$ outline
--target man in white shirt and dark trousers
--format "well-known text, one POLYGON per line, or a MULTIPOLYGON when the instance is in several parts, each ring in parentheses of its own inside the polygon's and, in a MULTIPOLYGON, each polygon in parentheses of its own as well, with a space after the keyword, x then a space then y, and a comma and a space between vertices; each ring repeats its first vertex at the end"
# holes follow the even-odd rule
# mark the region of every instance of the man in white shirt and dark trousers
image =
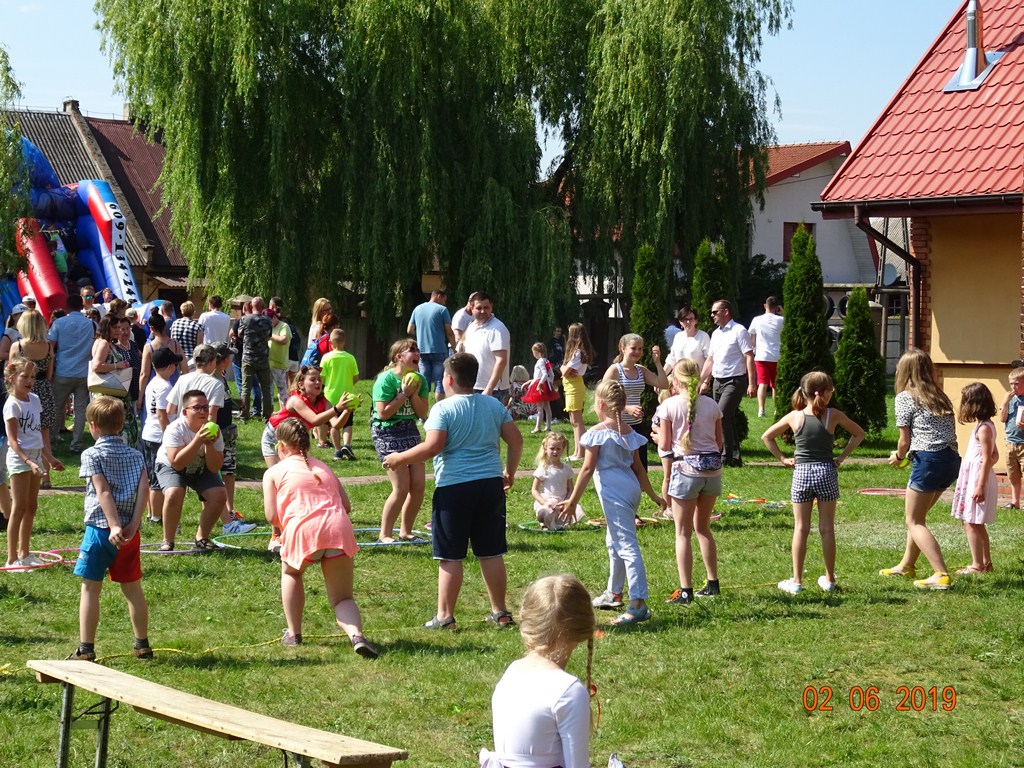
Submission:
POLYGON ((757 379, 758 416, 763 418, 765 414, 767 390, 771 387, 773 400, 776 396, 775 387, 777 368, 781 353, 781 335, 784 319, 781 313, 781 304, 775 296, 769 296, 764 303, 765 313, 752 319, 749 329, 750 342, 754 348, 754 357, 757 379))
POLYGON ((743 398, 744 390, 749 397, 755 396, 755 371, 753 351, 746 328, 732 320, 730 303, 722 298, 714 303, 711 313, 713 320, 718 327, 711 336, 710 353, 703 366, 700 390, 704 392, 713 377, 713 397, 722 411, 723 449, 723 461, 725 466, 742 467, 742 461, 735 417, 743 398))
POLYGON ((211 345, 218 343, 227 342, 230 328, 230 317, 222 311, 223 301, 222 297, 218 295, 209 296, 208 303, 209 310, 201 314, 198 321, 204 330, 204 342, 211 345))

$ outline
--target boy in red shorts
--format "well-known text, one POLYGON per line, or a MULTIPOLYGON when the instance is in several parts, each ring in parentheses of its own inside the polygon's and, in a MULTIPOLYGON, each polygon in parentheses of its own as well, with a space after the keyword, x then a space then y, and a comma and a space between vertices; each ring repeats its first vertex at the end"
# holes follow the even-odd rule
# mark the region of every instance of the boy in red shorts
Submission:
POLYGON ((74 573, 83 578, 80 601, 80 645, 69 658, 90 661, 96 660, 94 644, 100 611, 100 596, 104 576, 109 572, 111 580, 120 584, 129 607, 129 613, 135 639, 134 654, 138 659, 153 659, 153 653, 148 640, 148 608, 141 584, 140 545, 139 530, 148 495, 148 481, 142 454, 126 445, 119 436, 125 420, 124 405, 112 397, 98 396, 88 405, 86 416, 95 445, 82 453, 79 476, 88 480, 84 504, 86 529, 74 573))

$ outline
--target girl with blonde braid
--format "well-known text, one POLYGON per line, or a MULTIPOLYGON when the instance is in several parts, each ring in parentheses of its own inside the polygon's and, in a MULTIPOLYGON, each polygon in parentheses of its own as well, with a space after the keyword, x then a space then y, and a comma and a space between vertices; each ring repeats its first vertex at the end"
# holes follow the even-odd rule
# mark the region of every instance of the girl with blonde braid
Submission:
POLYGON ((523 598, 520 631, 527 653, 509 666, 495 688, 492 700, 494 751, 480 750, 481 768, 549 768, 556 765, 566 768, 589 768, 591 713, 589 699, 595 618, 586 589, 575 576, 565 574, 543 577, 529 586, 523 598), (585 641, 587 645, 586 685, 565 669, 576 647, 585 641))
POLYGON ((648 620, 653 615, 646 603, 648 592, 646 573, 637 538, 635 514, 639 506, 642 489, 661 508, 665 502, 654 490, 637 452, 647 444, 647 439, 622 422, 621 416, 626 404, 626 392, 620 383, 612 381, 601 381, 595 391, 595 413, 601 421, 582 436, 581 445, 586 452, 570 498, 560 504, 563 518, 574 511, 592 476, 606 520, 606 545, 609 553, 610 571, 607 589, 592 602, 594 607, 609 609, 622 608, 625 581, 629 579, 630 601, 624 612, 614 620, 614 624, 633 624, 648 620))
POLYGON ((693 561, 692 536, 695 529, 707 575, 707 584, 695 594, 700 597, 718 596, 717 547, 709 525, 714 505, 722 490, 722 414, 714 400, 698 393, 700 372, 695 361, 684 358, 676 363, 671 376, 676 393, 660 405, 657 411, 659 452, 664 470, 662 493, 670 502, 675 528, 676 559, 680 586, 665 602, 688 606, 694 599, 692 580, 693 561))
POLYGON ((287 624, 282 640, 284 646, 296 646, 302 643, 301 625, 305 599, 303 574, 310 565, 319 562, 324 578, 327 595, 338 624, 349 637, 356 654, 374 660, 380 652, 363 637, 360 612, 353 596, 353 562, 358 548, 349 516, 350 504, 343 487, 334 472, 320 461, 309 456, 310 443, 308 430, 298 418, 288 417, 278 425, 276 431, 280 461, 265 472, 263 482, 265 516, 269 524, 283 530, 281 554, 282 568, 282 602, 287 624))

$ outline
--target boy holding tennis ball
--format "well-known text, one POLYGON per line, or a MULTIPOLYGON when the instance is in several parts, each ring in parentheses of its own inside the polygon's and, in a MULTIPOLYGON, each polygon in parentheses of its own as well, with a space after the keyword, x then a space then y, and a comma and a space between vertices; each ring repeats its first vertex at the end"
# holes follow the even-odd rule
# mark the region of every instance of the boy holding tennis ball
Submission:
POLYGON ((357 460, 351 448, 353 413, 360 400, 353 389, 359 380, 358 366, 355 357, 346 351, 347 335, 343 329, 334 329, 329 338, 332 348, 321 360, 321 373, 324 395, 330 403, 335 403, 342 412, 330 422, 330 438, 335 450, 334 459, 357 460))
POLYGON ((173 551, 175 534, 181 517, 186 488, 190 488, 197 493, 203 504, 194 545, 195 552, 215 551, 218 547, 209 538, 212 527, 225 507, 227 496, 224 484, 218 473, 224 463, 224 440, 216 424, 207 421, 210 407, 207 397, 200 389, 186 391, 182 398, 182 416, 166 428, 156 460, 156 472, 164 492, 164 509, 163 520, 164 540, 160 546, 160 551, 173 551))
POLYGON ((67 658, 88 661, 96 660, 95 638, 100 616, 100 597, 104 577, 109 571, 110 579, 119 584, 127 601, 134 635, 134 656, 144 660, 153 659, 153 653, 148 640, 148 608, 141 584, 140 539, 139 529, 148 494, 148 479, 142 454, 124 443, 119 436, 126 418, 122 401, 110 397, 98 396, 88 405, 86 416, 95 445, 82 453, 80 475, 88 481, 84 501, 86 529, 74 573, 83 579, 80 596, 80 647, 67 658))

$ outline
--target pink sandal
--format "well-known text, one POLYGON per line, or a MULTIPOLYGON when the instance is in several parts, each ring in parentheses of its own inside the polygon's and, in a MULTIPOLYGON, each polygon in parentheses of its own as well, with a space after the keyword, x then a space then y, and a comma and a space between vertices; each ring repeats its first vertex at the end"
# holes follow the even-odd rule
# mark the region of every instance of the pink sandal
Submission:
POLYGON ((956 575, 970 575, 979 574, 985 572, 985 568, 978 568, 972 565, 963 568, 956 571, 956 575))

